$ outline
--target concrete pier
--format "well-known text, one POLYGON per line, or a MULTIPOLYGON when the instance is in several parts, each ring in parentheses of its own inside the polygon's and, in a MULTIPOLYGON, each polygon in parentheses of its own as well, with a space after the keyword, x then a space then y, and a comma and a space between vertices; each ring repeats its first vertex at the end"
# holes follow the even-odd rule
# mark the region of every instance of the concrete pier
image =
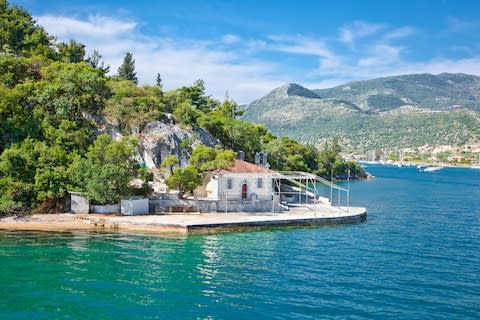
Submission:
POLYGON ((339 208, 326 205, 305 206, 292 207, 290 211, 279 213, 206 213, 173 214, 155 215, 129 216, 102 214, 65 214, 37 215, 18 217, 7 217, 0 219, 0 229, 13 230, 66 231, 81 230, 112 231, 135 233, 166 234, 173 233, 179 234, 198 233, 206 233, 257 228, 293 226, 307 226, 341 224, 361 222, 365 220, 367 216, 366 209, 359 207, 339 208))

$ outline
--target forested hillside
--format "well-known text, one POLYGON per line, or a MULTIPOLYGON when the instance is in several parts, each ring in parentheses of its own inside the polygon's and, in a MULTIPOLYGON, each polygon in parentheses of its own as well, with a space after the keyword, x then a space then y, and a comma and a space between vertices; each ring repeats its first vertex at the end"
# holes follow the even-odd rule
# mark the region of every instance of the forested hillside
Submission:
POLYGON ((132 53, 126 53, 124 61, 116 73, 111 72, 98 51, 87 54, 84 44, 74 41, 66 43, 58 42, 33 20, 26 10, 0 0, 0 213, 25 212, 33 208, 62 210, 61 205, 67 191, 78 191, 86 193, 94 203, 114 203, 124 196, 151 193, 148 182, 153 177, 142 157, 145 145, 140 144, 155 126, 190 133, 180 144, 183 152, 191 156, 189 165, 179 165, 178 153, 159 159, 171 177, 165 182, 173 188, 179 189, 182 195, 201 182, 202 172, 228 166, 234 161, 236 151, 243 150, 247 160, 252 160, 256 151, 267 150, 273 169, 292 170, 306 170, 320 173, 333 171, 339 176, 351 167, 354 175, 362 170, 340 158, 338 144, 319 152, 314 148, 287 138, 279 138, 270 133, 264 126, 237 119, 240 114, 236 103, 230 100, 218 101, 207 95, 203 81, 199 80, 192 85, 169 91, 163 90, 160 74, 156 78, 156 85, 138 85, 135 70, 135 60, 132 53), (194 135, 202 127, 209 131, 219 143, 217 147, 198 146, 198 139, 194 135))
POLYGON ((480 77, 461 74, 441 74, 437 76, 423 74, 401 76, 354 82, 333 88, 312 91, 295 84, 285 85, 274 90, 265 96, 251 103, 246 109, 244 119, 264 124, 276 134, 285 135, 304 142, 318 145, 333 137, 337 137, 353 151, 363 152, 377 148, 396 148, 415 147, 425 145, 462 145, 480 140, 480 77))

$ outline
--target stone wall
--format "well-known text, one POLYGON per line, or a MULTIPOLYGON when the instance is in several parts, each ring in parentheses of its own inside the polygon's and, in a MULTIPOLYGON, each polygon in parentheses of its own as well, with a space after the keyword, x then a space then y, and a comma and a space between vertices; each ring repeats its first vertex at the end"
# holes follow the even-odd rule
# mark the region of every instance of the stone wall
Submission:
POLYGON ((149 199, 153 200, 178 200, 178 193, 175 193, 171 192, 169 193, 160 193, 155 195, 155 196, 149 199))
POLYGON ((285 211, 285 207, 281 206, 276 195, 274 201, 270 200, 251 199, 249 200, 211 200, 203 199, 199 200, 187 199, 178 199, 175 194, 163 194, 154 199, 126 199, 121 201, 121 209, 118 205, 96 206, 90 206, 87 199, 76 193, 72 193, 72 213, 89 213, 89 211, 95 213, 107 213, 120 212, 126 215, 151 214, 180 213, 203 212, 203 213, 214 212, 278 212, 285 211))
POLYGON ((272 200, 265 200, 249 201, 235 200, 233 201, 217 201, 217 211, 220 212, 273 212, 284 211, 284 209, 279 206, 278 202, 272 202, 272 200))
POLYGON ((235 200, 231 201, 213 200, 168 199, 150 199, 150 213, 154 214, 169 213, 205 212, 271 212, 274 210, 275 212, 284 211, 284 207, 281 207, 276 197, 272 205, 272 200, 235 200))

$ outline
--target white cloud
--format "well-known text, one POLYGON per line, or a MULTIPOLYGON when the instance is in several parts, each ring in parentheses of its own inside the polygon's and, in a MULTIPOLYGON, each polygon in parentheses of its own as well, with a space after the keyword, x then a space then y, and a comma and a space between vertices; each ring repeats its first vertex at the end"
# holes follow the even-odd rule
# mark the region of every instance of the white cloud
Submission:
POLYGON ((222 37, 222 41, 227 44, 230 44, 239 42, 242 39, 239 36, 231 34, 227 34, 222 37))
POLYGON ((136 61, 136 68, 140 83, 154 83, 156 74, 160 73, 167 90, 190 84, 197 79, 205 80, 207 92, 216 98, 223 99, 227 90, 230 97, 242 104, 257 99, 276 87, 288 82, 297 82, 309 88, 323 88, 341 84, 348 81, 411 73, 426 73, 459 72, 480 75, 480 57, 473 56, 468 59, 454 59, 440 58, 417 62, 406 59, 405 54, 410 49, 403 41, 405 37, 414 36, 416 30, 409 26, 401 26, 393 29, 384 25, 357 21, 343 26, 341 30, 341 40, 350 46, 338 46, 338 42, 329 42, 328 37, 309 37, 302 35, 277 35, 247 39, 243 39, 234 34, 226 34, 216 40, 207 41, 146 35, 139 30, 138 23, 134 21, 95 15, 83 19, 60 16, 47 15, 37 17, 37 21, 45 27, 49 33, 56 35, 60 41, 76 40, 85 44, 88 52, 99 50, 105 62, 111 66, 111 72, 115 73, 126 52, 132 52, 136 61), (296 61, 308 61, 309 67, 292 63, 296 61))
POLYGON ((366 57, 358 59, 358 66, 365 67, 369 67, 379 65, 390 65, 400 60, 400 54, 403 49, 402 47, 397 47, 385 44, 378 44, 373 46, 373 47, 369 49, 369 55, 366 57))
POLYGON ((50 15, 46 15, 37 17, 38 23, 45 27, 49 32, 61 38, 64 38, 73 36, 104 37, 118 36, 131 31, 135 29, 137 23, 133 22, 116 20, 109 17, 99 16, 89 16, 86 22, 84 21, 68 17, 62 17, 50 15))
POLYGON ((415 29, 409 26, 405 26, 403 27, 397 28, 385 34, 383 37, 384 40, 388 40, 404 38, 412 35, 415 34, 415 29))
POLYGON ((452 16, 450 16, 446 18, 446 22, 448 30, 448 31, 453 32, 463 32, 468 31, 477 32, 477 30, 480 26, 480 21, 478 20, 472 20, 460 19, 456 17, 452 16))
POLYGON ((437 74, 446 72, 451 73, 460 73, 480 75, 480 57, 475 57, 473 58, 468 58, 455 60, 451 59, 435 59, 428 61, 424 62, 410 63, 405 63, 402 65, 400 65, 400 69, 396 70, 396 74, 400 74, 401 71, 402 74, 409 73, 426 73, 437 74))
POLYGON ((323 57, 329 57, 334 55, 326 46, 322 41, 301 37, 296 38, 288 37, 272 37, 271 35, 270 39, 275 41, 280 44, 274 44, 271 48, 282 52, 323 57))
POLYGON ((362 21, 357 20, 350 23, 346 24, 340 29, 340 33, 339 37, 340 41, 346 43, 350 45, 354 44, 355 40, 369 36, 371 36, 375 34, 385 27, 384 25, 380 24, 370 23, 362 21))
POLYGON ((286 36, 272 35, 267 38, 272 41, 272 42, 261 47, 262 50, 268 50, 301 55, 312 56, 318 58, 319 64, 321 67, 328 68, 332 68, 338 66, 342 63, 342 57, 334 53, 326 44, 323 40, 301 36, 286 36))
MULTIPOLYGON (((101 16, 90 16, 85 20, 66 17, 49 15, 37 17, 37 21, 46 28, 48 32, 57 36, 61 42, 74 39, 85 44, 88 52, 93 52, 96 48, 103 56, 103 60, 111 66, 110 71, 114 74, 121 63, 126 52, 132 52, 135 60, 137 75, 141 83, 153 83, 157 73, 161 74, 164 81, 164 86, 168 90, 193 83, 197 78, 205 81, 208 93, 217 98, 223 99, 228 90, 230 97, 241 103, 246 103, 266 93, 275 87, 280 85, 284 82, 267 75, 275 69, 274 63, 251 59, 243 59, 239 62, 239 55, 232 50, 219 49, 217 43, 209 41, 179 40, 147 36, 139 31, 135 22, 127 21, 101 16)), ((220 40, 225 44, 233 44, 240 40, 239 36, 227 35, 220 40)))

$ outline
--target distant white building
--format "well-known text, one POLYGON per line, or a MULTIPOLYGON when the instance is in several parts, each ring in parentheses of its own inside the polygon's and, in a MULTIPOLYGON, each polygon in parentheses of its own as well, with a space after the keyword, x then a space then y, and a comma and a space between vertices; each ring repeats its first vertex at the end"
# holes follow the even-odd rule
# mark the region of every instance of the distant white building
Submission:
POLYGON ((266 160, 266 154, 257 155, 256 159, 259 164, 254 164, 241 160, 236 160, 233 166, 229 168, 216 171, 209 174, 207 183, 205 189, 207 199, 216 200, 222 199, 231 200, 272 200, 273 194, 273 184, 272 179, 275 171, 268 169, 268 164, 266 160))

